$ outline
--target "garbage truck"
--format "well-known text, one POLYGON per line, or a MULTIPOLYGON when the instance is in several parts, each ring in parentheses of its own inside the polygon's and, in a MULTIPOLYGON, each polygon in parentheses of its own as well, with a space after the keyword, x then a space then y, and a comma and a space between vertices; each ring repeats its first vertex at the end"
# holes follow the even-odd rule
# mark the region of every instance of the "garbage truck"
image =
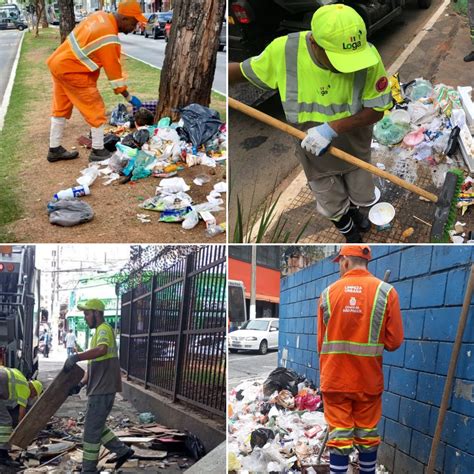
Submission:
MULTIPOLYGON (((381 29, 396 17, 402 14, 403 9, 407 2, 406 0, 373 0, 369 2, 348 0, 230 0, 229 17, 229 57, 231 61, 240 61, 251 56, 257 55, 275 38, 292 32, 310 30, 311 19, 315 11, 321 6, 336 3, 342 3, 352 7, 361 15, 367 27, 368 36, 381 29)), ((416 0, 419 8, 427 9, 431 4, 431 0, 416 0)))
POLYGON ((40 311, 40 271, 35 268, 35 247, 20 245, 0 245, 0 364, 9 367, 18 369, 28 378, 36 378, 38 373, 38 358, 40 311))

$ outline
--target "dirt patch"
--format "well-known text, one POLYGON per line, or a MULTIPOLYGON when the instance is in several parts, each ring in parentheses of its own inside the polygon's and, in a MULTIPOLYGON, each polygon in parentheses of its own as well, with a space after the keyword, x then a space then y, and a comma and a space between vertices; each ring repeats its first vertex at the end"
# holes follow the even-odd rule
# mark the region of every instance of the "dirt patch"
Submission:
MULTIPOLYGON (((91 243, 96 242, 191 243, 204 242, 221 243, 226 241, 225 233, 209 239, 204 232, 206 226, 202 221, 192 230, 185 231, 180 224, 158 223, 159 213, 146 211, 138 207, 143 200, 155 195, 155 190, 161 179, 151 177, 123 185, 115 184, 104 186, 100 177, 91 187, 91 195, 81 198, 93 208, 95 216, 91 222, 70 228, 54 226, 49 223, 46 205, 57 191, 77 185, 76 178, 80 176, 80 171, 88 166, 89 150, 80 147, 77 142, 78 136, 89 134, 89 128, 80 114, 76 110, 67 124, 63 144, 68 150, 75 145, 80 152, 80 158, 69 162, 49 163, 46 159, 49 143, 51 88, 47 82, 39 92, 41 100, 31 106, 28 125, 25 132, 28 137, 28 147, 22 151, 18 194, 24 217, 7 226, 7 231, 11 231, 19 242, 60 242, 91 243), (137 218, 137 214, 150 214, 152 223, 141 223, 137 218)), ((225 179, 225 166, 218 166, 210 182, 200 187, 191 182, 197 174, 208 173, 212 168, 201 166, 194 166, 178 173, 192 189, 188 192, 196 203, 206 202, 206 197, 216 183, 225 179)), ((218 223, 226 221, 226 212, 222 211, 214 214, 218 223)))

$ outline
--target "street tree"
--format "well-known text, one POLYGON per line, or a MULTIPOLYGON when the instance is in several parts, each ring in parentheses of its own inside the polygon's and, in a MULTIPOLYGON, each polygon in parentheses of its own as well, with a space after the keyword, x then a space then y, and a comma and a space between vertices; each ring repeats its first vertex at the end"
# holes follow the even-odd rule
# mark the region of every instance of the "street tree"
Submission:
POLYGON ((175 121, 178 117, 177 109, 193 103, 209 106, 211 99, 211 91, 216 67, 217 53, 219 46, 219 35, 222 25, 225 9, 226 0, 175 0, 173 10, 173 20, 169 40, 165 52, 165 59, 161 73, 159 91, 159 101, 156 114, 156 119, 165 116, 170 116, 175 121))
POLYGON ((60 11, 59 22, 61 43, 65 41, 70 32, 74 29, 75 25, 74 0, 59 0, 59 13, 60 11))

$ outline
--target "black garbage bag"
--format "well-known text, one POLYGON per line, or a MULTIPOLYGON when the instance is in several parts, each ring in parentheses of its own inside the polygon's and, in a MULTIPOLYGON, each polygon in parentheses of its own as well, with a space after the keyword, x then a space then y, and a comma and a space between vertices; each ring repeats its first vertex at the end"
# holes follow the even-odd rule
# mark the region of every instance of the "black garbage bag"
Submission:
POLYGON ((122 103, 119 103, 113 110, 111 114, 110 120, 110 124, 114 126, 117 126, 125 124, 125 123, 130 121, 130 117, 127 111, 126 105, 122 103))
POLYGON ((133 134, 133 141, 134 139, 136 145, 140 148, 146 143, 147 143, 150 137, 150 132, 146 129, 142 129, 135 131, 133 134))
POLYGON ((187 433, 185 440, 185 446, 188 451, 192 457, 196 460, 201 459, 206 453, 205 449, 201 442, 197 436, 191 433, 187 433))
POLYGON ((108 151, 112 152, 116 151, 116 145, 119 141, 120 143, 120 138, 114 134, 113 133, 109 133, 104 136, 104 146, 108 151))
POLYGON ((216 111, 198 104, 190 104, 189 106, 179 109, 184 123, 183 129, 187 137, 187 141, 192 142, 193 146, 198 147, 209 140, 218 132, 219 128, 222 124, 219 113, 216 111))
POLYGON ((289 390, 294 397, 298 392, 298 383, 302 382, 304 379, 301 377, 293 370, 281 367, 278 367, 269 374, 263 385, 264 396, 270 396, 274 391, 289 390))
POLYGON ((49 215, 49 220, 51 224, 67 227, 78 225, 92 220, 94 213, 91 207, 85 202, 78 199, 59 199, 61 200, 49 202, 47 207, 49 215))
POLYGON ((126 146, 133 148, 138 148, 133 137, 133 133, 131 133, 122 138, 121 143, 126 146))
POLYGON ((275 439, 275 434, 271 429, 263 428, 258 428, 251 433, 250 443, 253 450, 256 447, 262 448, 270 440, 275 439))

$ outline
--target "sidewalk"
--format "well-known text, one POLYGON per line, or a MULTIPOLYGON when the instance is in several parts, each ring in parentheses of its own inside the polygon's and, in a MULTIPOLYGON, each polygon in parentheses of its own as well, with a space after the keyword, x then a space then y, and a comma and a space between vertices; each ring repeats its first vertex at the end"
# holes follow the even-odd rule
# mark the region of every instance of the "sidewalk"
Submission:
MULTIPOLYGON (((400 81, 405 83, 419 77, 429 80, 435 84, 443 83, 452 87, 473 85, 473 69, 463 62, 463 58, 471 49, 467 18, 455 12, 450 4, 441 15, 399 69, 400 81)), ((381 201, 389 202, 394 206, 396 213, 390 230, 381 232, 374 229, 364 235, 364 241, 378 243, 392 242, 415 243, 429 242, 430 228, 413 217, 413 215, 429 223, 432 222, 436 206, 432 203, 420 201, 417 196, 382 179, 376 178, 376 184, 382 191, 381 201), (408 238, 402 238, 403 231, 412 226, 415 232, 408 238)), ((316 204, 312 193, 307 185, 303 171, 280 188, 283 192, 277 207, 277 214, 274 223, 280 214, 283 220, 288 219, 287 228, 300 230, 310 217, 310 222, 299 242, 309 243, 343 243, 344 239, 328 220, 316 213, 316 204)), ((444 163, 434 166, 413 160, 399 161, 393 155, 374 148, 372 155, 372 164, 382 163, 388 171, 429 191, 438 194, 444 181, 444 173, 453 166, 465 167, 460 156, 460 161, 450 165, 444 163)), ((467 223, 467 229, 474 229, 474 217, 469 210, 460 220, 467 223)), ((273 229, 267 233, 272 234, 273 229)))

